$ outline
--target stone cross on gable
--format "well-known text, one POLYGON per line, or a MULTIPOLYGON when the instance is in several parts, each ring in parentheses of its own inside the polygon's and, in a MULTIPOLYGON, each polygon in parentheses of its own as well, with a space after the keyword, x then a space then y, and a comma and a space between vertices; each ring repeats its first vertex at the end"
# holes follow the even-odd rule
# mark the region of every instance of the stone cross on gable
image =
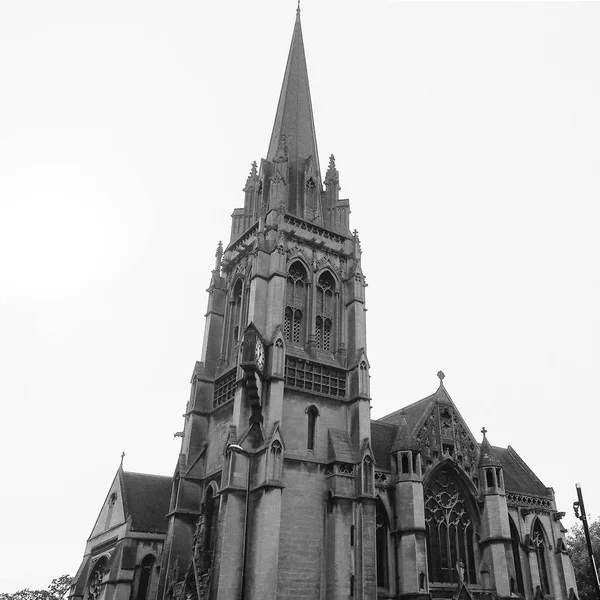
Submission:
POLYGON ((484 427, 481 429, 481 433, 485 436, 488 430, 484 427))

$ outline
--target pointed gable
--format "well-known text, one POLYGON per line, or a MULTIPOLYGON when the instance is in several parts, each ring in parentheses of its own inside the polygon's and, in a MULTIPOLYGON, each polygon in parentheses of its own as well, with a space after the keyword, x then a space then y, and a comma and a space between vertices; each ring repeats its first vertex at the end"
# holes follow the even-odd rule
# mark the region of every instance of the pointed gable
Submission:
POLYGON ((121 475, 120 469, 116 474, 113 480, 91 533, 89 539, 96 537, 104 532, 126 522, 126 512, 124 506, 121 475))

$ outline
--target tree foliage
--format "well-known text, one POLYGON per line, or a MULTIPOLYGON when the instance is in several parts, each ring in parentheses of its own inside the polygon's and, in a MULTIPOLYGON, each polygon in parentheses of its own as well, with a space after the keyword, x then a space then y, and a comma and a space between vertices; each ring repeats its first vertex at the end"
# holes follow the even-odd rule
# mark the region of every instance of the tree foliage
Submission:
MULTIPOLYGON (((580 600, 597 600, 594 582, 594 578, 582 524, 577 524, 569 530, 567 537, 567 546, 570 551, 579 593, 580 600)), ((591 523, 588 523, 596 567, 600 566, 600 518, 591 523)))
POLYGON ((72 578, 68 575, 63 575, 53 579, 46 590, 33 590, 26 588, 13 593, 0 593, 0 600, 65 600, 72 582, 72 578))

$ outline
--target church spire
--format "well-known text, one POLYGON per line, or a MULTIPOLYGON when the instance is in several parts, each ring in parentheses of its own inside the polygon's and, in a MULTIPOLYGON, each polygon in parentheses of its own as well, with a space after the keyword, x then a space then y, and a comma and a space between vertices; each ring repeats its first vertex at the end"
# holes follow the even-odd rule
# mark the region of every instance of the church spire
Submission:
POLYGON ((290 172, 290 204, 295 207, 297 199, 302 197, 303 176, 306 160, 312 157, 319 184, 321 179, 313 115, 299 9, 298 9, 281 91, 266 160, 272 161, 275 157, 282 138, 286 141, 290 172))

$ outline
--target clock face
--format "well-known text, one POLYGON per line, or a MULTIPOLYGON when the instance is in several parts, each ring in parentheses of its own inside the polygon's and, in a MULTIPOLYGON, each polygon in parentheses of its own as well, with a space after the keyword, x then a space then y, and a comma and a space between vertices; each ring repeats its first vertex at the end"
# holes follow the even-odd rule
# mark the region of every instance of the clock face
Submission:
POLYGON ((261 340, 257 338, 255 346, 255 361, 259 369, 263 370, 265 362, 265 352, 263 344, 261 340))

